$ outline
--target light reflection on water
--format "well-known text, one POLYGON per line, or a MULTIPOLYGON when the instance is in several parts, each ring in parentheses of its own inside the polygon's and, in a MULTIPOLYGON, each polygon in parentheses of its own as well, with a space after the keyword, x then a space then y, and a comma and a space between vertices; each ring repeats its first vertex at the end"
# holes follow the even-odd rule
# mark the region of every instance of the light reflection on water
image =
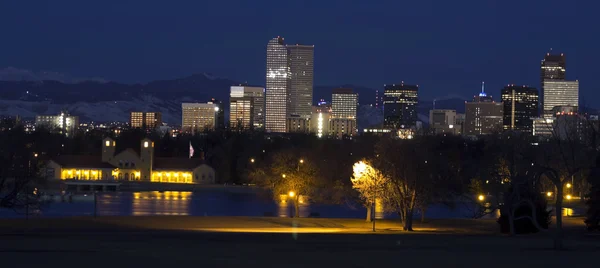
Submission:
MULTIPOLYGON (((280 196, 279 200, 274 200, 268 195, 253 193, 234 193, 223 191, 205 190, 194 192, 184 192, 170 191, 101 193, 97 195, 96 209, 99 216, 185 215, 200 216, 268 216, 290 217, 294 212, 292 201, 288 196, 280 196)), ((333 218, 365 218, 367 209, 359 205, 350 206, 346 204, 338 205, 332 205, 314 204, 307 198, 300 196, 299 213, 302 218, 311 216, 333 218)), ((40 211, 38 217, 94 216, 94 207, 93 196, 75 198, 73 203, 57 201, 49 205, 40 211)), ((471 218, 472 216, 469 211, 464 209, 464 205, 456 205, 453 209, 443 205, 431 205, 426 212, 426 218, 432 219, 439 218, 471 218)), ((381 200, 377 200, 375 216, 378 219, 399 217, 394 213, 384 213, 381 200)), ((10 210, 0 210, 0 218, 17 217, 25 217, 10 210)), ((582 212, 567 208, 563 210, 563 215, 570 216, 582 212)), ((500 215, 498 210, 496 212, 486 216, 486 218, 496 218, 500 215)), ((415 217, 420 217, 420 211, 415 211, 415 217)))

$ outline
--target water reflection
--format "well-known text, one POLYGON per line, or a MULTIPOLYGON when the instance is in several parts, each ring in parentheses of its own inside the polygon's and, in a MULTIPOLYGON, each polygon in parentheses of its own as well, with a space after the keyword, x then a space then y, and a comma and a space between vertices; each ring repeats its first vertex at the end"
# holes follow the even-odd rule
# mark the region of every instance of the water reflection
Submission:
POLYGON ((562 211, 562 216, 574 216, 574 210, 571 208, 563 208, 562 211))
POLYGON ((189 211, 190 207, 192 192, 167 191, 163 192, 153 191, 155 192, 134 192, 133 195, 131 215, 137 216, 150 215, 190 215, 189 211))
MULTIPOLYGON (((280 195, 278 204, 278 208, 277 217, 292 217, 294 214, 294 204, 292 199, 287 195, 280 195)), ((309 209, 310 205, 308 198, 301 195, 298 197, 299 201, 299 217, 307 217, 311 214, 309 209)))
POLYGON ((384 209, 383 200, 379 198, 376 198, 375 201, 375 219, 384 219, 385 217, 384 209))

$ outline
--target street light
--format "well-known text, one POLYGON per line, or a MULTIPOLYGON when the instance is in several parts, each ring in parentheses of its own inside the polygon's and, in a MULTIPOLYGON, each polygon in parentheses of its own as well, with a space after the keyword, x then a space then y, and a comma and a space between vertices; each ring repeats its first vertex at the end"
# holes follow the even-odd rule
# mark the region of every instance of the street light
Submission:
POLYGON ((282 174, 282 178, 286 178, 286 174, 282 174))
POLYGON ((567 201, 568 200, 571 200, 572 198, 572 196, 570 194, 566 196, 567 201))
POLYGON ((300 164, 303 164, 305 162, 303 161, 305 160, 301 159, 299 160, 300 164))
POLYGON ((295 192, 293 191, 289 191, 288 195, 290 195, 288 196, 293 198, 295 196, 295 192))
POLYGON ((250 160, 251 163, 254 163, 255 161, 254 157, 253 159, 252 157, 250 160))
POLYGON ((566 186, 567 188, 571 188, 572 186, 572 184, 571 183, 567 183, 566 186))
POLYGON ((552 192, 547 192, 547 196, 550 197, 552 196, 552 192))
POLYGON ((479 201, 484 201, 485 197, 484 195, 479 195, 478 198, 479 201))

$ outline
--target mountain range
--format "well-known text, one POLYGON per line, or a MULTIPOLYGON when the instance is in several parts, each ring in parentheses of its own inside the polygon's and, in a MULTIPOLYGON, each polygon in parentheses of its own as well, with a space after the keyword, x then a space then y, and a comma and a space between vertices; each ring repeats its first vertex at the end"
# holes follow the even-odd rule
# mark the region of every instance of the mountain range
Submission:
MULTIPOLYGON (((179 125, 181 121, 181 102, 207 102, 213 98, 228 103, 230 86, 240 84, 239 82, 224 78, 220 78, 208 73, 201 73, 182 78, 166 80, 158 80, 143 84, 127 84, 108 81, 100 78, 90 79, 81 79, 54 72, 42 72, 38 73, 14 68, 0 69, 0 115, 19 115, 24 118, 31 118, 41 114, 58 114, 62 109, 79 116, 81 121, 107 122, 116 121, 128 121, 130 111, 158 111, 163 113, 163 121, 171 125, 179 125)), ((338 86, 315 86, 313 92, 314 104, 321 100, 330 101, 332 89, 340 87, 351 88, 359 94, 358 124, 360 129, 379 124, 383 122, 382 109, 374 108, 376 89, 352 85, 340 85, 338 86)), ((453 95, 435 99, 435 109, 452 109, 464 114, 466 98, 453 95)), ((428 124, 429 110, 433 108, 433 100, 420 100, 418 108, 419 119, 428 124)))

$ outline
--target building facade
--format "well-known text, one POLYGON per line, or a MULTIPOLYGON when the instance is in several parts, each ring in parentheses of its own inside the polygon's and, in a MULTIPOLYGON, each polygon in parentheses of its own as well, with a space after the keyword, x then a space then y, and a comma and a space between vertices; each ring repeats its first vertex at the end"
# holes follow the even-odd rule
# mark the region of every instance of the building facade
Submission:
POLYGON ((545 80, 543 83, 544 90, 543 111, 544 118, 549 118, 556 117, 552 110, 556 107, 563 106, 579 107, 579 81, 549 80, 545 80))
POLYGON ((444 133, 459 134, 460 131, 456 125, 456 110, 448 110, 436 109, 434 110, 430 110, 429 117, 429 126, 433 133, 437 134, 444 133))
POLYGON ((331 121, 332 111, 331 106, 324 102, 320 105, 312 108, 313 110, 311 115, 310 124, 310 128, 311 132, 315 133, 319 138, 330 135, 331 121))
POLYGON ((463 129, 464 136, 465 135, 471 136, 486 135, 502 130, 504 109, 503 103, 494 102, 492 96, 488 96, 483 90, 480 94, 474 97, 472 102, 465 102, 465 119, 463 129))
POLYGON ((288 93, 288 106, 287 108, 289 116, 299 116, 303 118, 310 118, 312 109, 313 88, 314 76, 314 45, 297 45, 287 45, 288 51, 291 77, 290 86, 288 93))
POLYGON ((531 87, 510 85, 503 88, 501 92, 503 105, 503 126, 504 130, 508 130, 533 133, 533 120, 539 117, 539 109, 538 105, 539 99, 539 95, 538 90, 531 87))
POLYGON ((45 168, 45 174, 49 179, 96 181, 141 181, 163 183, 183 183, 214 184, 216 180, 214 169, 207 165, 203 158, 160 158, 154 156, 154 142, 148 139, 143 139, 140 143, 140 150, 129 148, 120 152, 116 151, 116 141, 110 138, 105 138, 102 142, 102 152, 101 156, 81 155, 62 155, 50 160, 45 168))
POLYGON ((416 125, 417 117, 418 93, 418 86, 414 85, 406 85, 402 83, 398 85, 394 84, 390 85, 384 85, 384 128, 391 129, 410 128, 416 125))
POLYGON ((220 108, 215 104, 211 102, 206 103, 182 103, 182 131, 185 132, 191 133, 214 130, 217 122, 217 116, 219 112, 220 108))
POLYGON ((269 41, 267 48, 266 81, 265 98, 266 96, 265 111, 265 130, 268 132, 286 132, 286 122, 288 114, 287 108, 288 106, 288 97, 291 81, 290 63, 289 52, 282 37, 278 37, 269 41))
POLYGON ((264 96, 265 89, 261 87, 240 86, 232 86, 230 89, 230 128, 242 130, 251 129, 259 130, 264 128, 265 108, 265 94, 264 96))
POLYGON ((78 129, 79 127, 79 117, 70 115, 68 112, 64 111, 57 115, 40 115, 36 116, 35 123, 36 128, 43 127, 47 128, 51 131, 56 131, 68 137, 73 137, 78 129))
POLYGON ((544 58, 541 62, 540 73, 540 98, 541 102, 540 106, 545 109, 545 94, 546 90, 544 85, 544 81, 560 81, 566 79, 566 58, 563 53, 559 54, 555 54, 547 53, 544 58))
POLYGON ((356 120, 357 116, 358 94, 354 93, 352 89, 344 88, 339 88, 337 89, 333 89, 332 93, 331 114, 331 122, 330 131, 332 135, 338 138, 345 136, 355 136, 357 133, 357 124, 356 120))
POLYGON ((130 125, 132 128, 155 129, 162 126, 162 114, 159 112, 130 112, 130 125))

